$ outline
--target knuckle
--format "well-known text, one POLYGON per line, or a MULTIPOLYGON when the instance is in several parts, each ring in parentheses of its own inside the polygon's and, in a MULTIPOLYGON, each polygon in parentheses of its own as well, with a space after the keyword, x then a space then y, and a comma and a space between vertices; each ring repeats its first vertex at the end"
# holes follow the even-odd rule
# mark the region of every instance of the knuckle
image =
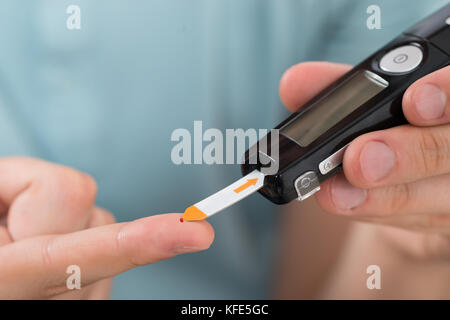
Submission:
POLYGON ((387 211, 389 214, 394 215, 404 212, 410 205, 413 198, 412 190, 408 184, 398 184, 385 188, 386 196, 385 198, 389 200, 386 201, 387 211))
POLYGON ((41 246, 41 251, 40 249, 42 265, 46 268, 50 268, 53 262, 52 255, 53 237, 47 237, 43 242, 41 246))
POLYGON ((116 220, 113 214, 107 210, 102 208, 97 208, 99 207, 96 208, 97 214, 97 220, 94 224, 97 226, 112 224, 116 222, 116 220))
POLYGON ((88 207, 94 204, 97 193, 97 185, 94 179, 87 174, 68 168, 63 167, 58 169, 53 176, 53 187, 61 193, 64 202, 75 203, 79 206, 84 206, 88 207))
POLYGON ((128 223, 126 223, 120 227, 115 237, 115 251, 117 252, 118 256, 123 257, 132 268, 133 268, 145 265, 144 264, 136 259, 135 258, 133 254, 133 249, 129 247, 128 242, 127 232, 126 229, 128 225, 128 223))
POLYGON ((420 130, 419 140, 418 141, 419 145, 420 163, 419 168, 423 169, 423 174, 427 175, 439 173, 445 166, 448 166, 450 155, 450 135, 446 135, 438 132, 433 132, 430 130, 420 130))
POLYGON ((439 234, 429 234, 424 236, 422 240, 422 246, 420 251, 420 257, 428 259, 435 259, 439 261, 446 260, 450 260, 450 238, 446 236, 439 234))
POLYGON ((104 210, 104 218, 105 224, 112 224, 116 222, 116 220, 113 214, 110 212, 106 210, 104 210))

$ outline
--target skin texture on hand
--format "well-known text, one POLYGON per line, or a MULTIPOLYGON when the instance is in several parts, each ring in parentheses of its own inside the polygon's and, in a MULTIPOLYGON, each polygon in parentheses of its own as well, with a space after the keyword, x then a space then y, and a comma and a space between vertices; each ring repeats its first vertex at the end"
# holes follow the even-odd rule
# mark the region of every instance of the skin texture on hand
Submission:
POLYGON ((184 253, 200 251, 209 248, 214 238, 214 231, 208 222, 180 223, 181 214, 162 214, 123 223, 114 223, 114 218, 109 212, 94 205, 97 187, 94 180, 87 175, 69 168, 34 159, 22 158, 5 158, 0 160, 0 248, 0 299, 36 299, 50 298, 62 299, 83 298, 100 299, 108 297, 111 277, 137 266, 152 263, 184 253), (78 265, 81 270, 81 290, 69 291, 66 285, 67 274, 66 270, 69 265, 78 265))
MULTIPOLYGON (((403 98, 403 111, 410 124, 398 127, 366 134, 355 139, 346 150, 343 163, 344 174, 338 174, 323 183, 316 197, 321 208, 330 213, 348 217, 355 220, 398 227, 415 232, 413 241, 395 228, 379 228, 382 232, 387 234, 403 252, 420 259, 436 259, 440 261, 450 261, 450 198, 448 194, 450 183, 450 67, 445 67, 418 80, 407 90, 403 98)), ((280 83, 280 95, 283 102, 289 110, 295 111, 317 93, 350 69, 350 66, 323 62, 310 62, 296 65, 285 72, 280 83)))

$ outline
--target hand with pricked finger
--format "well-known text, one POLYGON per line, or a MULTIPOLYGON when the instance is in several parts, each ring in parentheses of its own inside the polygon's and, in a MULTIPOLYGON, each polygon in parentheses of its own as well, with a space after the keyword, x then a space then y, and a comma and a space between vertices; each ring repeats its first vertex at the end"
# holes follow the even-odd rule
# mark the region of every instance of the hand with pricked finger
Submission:
MULTIPOLYGON (((352 218, 356 220, 392 226, 401 228, 380 228, 380 234, 401 249, 403 253, 407 253, 416 258, 427 259, 450 260, 450 90, 450 65, 428 75, 417 81, 408 88, 403 97, 403 111, 410 124, 365 134, 355 139, 346 150, 343 162, 343 172, 332 177, 321 185, 321 190, 316 194, 316 198, 321 207, 327 212, 352 218)), ((283 76, 280 83, 280 96, 289 110, 295 111, 322 89, 351 68, 347 66, 323 62, 300 63, 290 68, 283 76)))
POLYGON ((209 247, 214 237, 214 231, 208 222, 180 223, 181 214, 162 214, 123 223, 114 223, 114 218, 108 211, 94 206, 97 188, 95 181, 89 176, 69 168, 30 158, 2 158, 0 162, 0 299, 41 299, 45 298, 68 299, 103 299, 109 296, 111 277, 134 267, 152 263, 173 257, 179 254, 204 250, 209 247), (66 285, 66 281, 69 276, 66 272, 67 266, 78 265, 81 271, 81 290, 69 290, 66 285))

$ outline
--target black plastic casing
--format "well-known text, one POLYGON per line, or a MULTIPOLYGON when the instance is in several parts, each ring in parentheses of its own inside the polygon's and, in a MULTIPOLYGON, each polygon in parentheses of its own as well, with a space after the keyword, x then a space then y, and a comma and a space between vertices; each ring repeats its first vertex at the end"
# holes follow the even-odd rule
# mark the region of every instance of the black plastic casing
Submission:
MULTIPOLYGON (((343 82, 362 70, 366 70, 376 73, 389 82, 389 86, 362 105, 305 147, 301 147, 298 143, 286 136, 279 134, 279 146, 278 173, 265 176, 265 186, 258 191, 268 199, 277 204, 285 204, 299 197, 293 182, 305 172, 312 171, 316 172, 318 179, 322 182, 342 169, 342 164, 324 175, 319 172, 319 163, 337 151, 357 137, 365 133, 389 128, 407 123, 402 111, 402 97, 407 88, 415 81, 432 72, 450 64, 450 25, 446 24, 446 20, 450 15, 450 3, 435 13, 420 22, 390 42, 378 51, 356 66, 309 101, 297 112, 293 114, 274 129, 279 129, 292 119, 299 116, 314 107, 315 103, 328 95, 343 82), (379 61, 385 54, 393 49, 408 44, 416 44, 420 46, 423 52, 423 59, 419 66, 413 70, 402 74, 385 72, 379 68, 379 61)), ((262 165, 259 161, 255 164, 249 164, 250 148, 245 154, 244 161, 241 167, 243 176, 256 169, 261 170, 262 165)), ((271 154, 270 147, 271 133, 268 134, 267 154, 271 154)))

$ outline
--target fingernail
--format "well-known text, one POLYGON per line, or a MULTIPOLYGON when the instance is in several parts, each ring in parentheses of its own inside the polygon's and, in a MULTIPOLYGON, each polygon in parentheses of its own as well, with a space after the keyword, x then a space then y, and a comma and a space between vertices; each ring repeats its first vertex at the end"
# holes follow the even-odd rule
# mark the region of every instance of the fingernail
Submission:
POLYGON ((446 94, 439 87, 435 85, 429 84, 425 84, 420 86, 414 91, 413 100, 415 104, 417 112, 422 118, 426 120, 430 120, 437 119, 443 116, 447 100, 446 94))
POLYGON ((385 144, 381 142, 375 141, 369 141, 363 148, 360 154, 360 164, 362 173, 365 179, 369 182, 376 182, 389 175, 393 168, 395 163, 395 156, 391 149, 385 144))
POLYGON ((189 246, 181 246, 173 249, 173 251, 175 254, 179 254, 188 253, 196 252, 208 249, 206 248, 195 247, 189 246))
POLYGON ((337 208, 347 210, 352 209, 358 206, 363 203, 366 198, 366 190, 354 187, 341 175, 337 175, 333 180, 331 187, 332 200, 337 208))

